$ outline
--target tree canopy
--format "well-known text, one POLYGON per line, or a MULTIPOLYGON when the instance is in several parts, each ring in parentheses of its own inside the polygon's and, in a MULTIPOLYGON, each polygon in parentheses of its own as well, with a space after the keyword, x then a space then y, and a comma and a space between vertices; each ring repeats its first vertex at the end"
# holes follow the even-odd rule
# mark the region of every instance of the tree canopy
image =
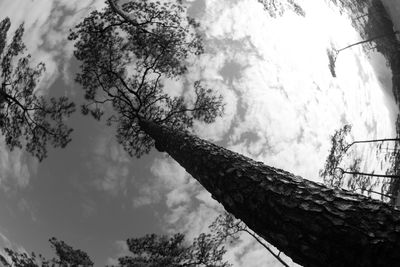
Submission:
MULTIPOLYGON (((158 267, 162 266, 175 267, 181 267, 185 266, 192 267, 210 266, 217 267, 228 267, 232 265, 222 259, 226 251, 220 238, 210 234, 201 233, 191 244, 185 239, 185 235, 181 233, 177 233, 172 236, 149 234, 139 238, 130 238, 126 240, 130 255, 118 257, 118 266, 123 267, 158 267)), ((51 259, 47 259, 40 254, 20 252, 5 248, 6 256, 0 255, 0 263, 6 267, 33 267, 68 266, 75 267, 82 266, 86 267, 93 266, 93 262, 86 252, 79 249, 75 249, 63 241, 53 237, 49 241, 57 256, 51 259)))
POLYGON ((75 249, 63 241, 53 237, 49 241, 52 247, 56 253, 56 257, 49 260, 44 257, 40 254, 35 254, 33 251, 30 255, 24 252, 18 252, 13 250, 9 248, 5 248, 6 255, 8 256, 9 260, 4 256, 0 255, 0 262, 3 266, 8 267, 34 267, 67 266, 76 267, 80 266, 85 267, 93 266, 94 264, 90 258, 87 253, 79 249, 75 249))
POLYGON ((127 240, 127 243, 129 250, 133 255, 122 257, 118 259, 119 265, 124 267, 133 266, 144 266, 148 267, 165 266, 177 267, 180 266, 202 266, 225 267, 232 266, 227 262, 222 260, 222 258, 226 251, 221 242, 216 238, 210 234, 201 233, 191 244, 186 243, 185 239, 185 235, 180 232, 169 237, 152 234, 139 238, 132 238, 127 240))
POLYGON ((94 11, 72 30, 69 39, 75 41, 75 56, 81 62, 80 71, 76 78, 77 82, 83 86, 86 102, 82 107, 83 114, 90 114, 98 120, 106 113, 108 124, 116 124, 117 130, 117 139, 129 154, 139 157, 150 150, 155 142, 140 128, 140 121, 146 120, 178 129, 187 129, 193 127, 193 120, 199 120, 209 123, 214 121, 216 117, 223 114, 223 106, 222 97, 214 94, 212 89, 205 88, 199 81, 189 84, 185 80, 184 87, 193 87, 194 90, 179 96, 171 96, 165 92, 164 87, 166 79, 176 79, 186 73, 190 58, 203 53, 202 39, 198 31, 199 25, 194 19, 186 17, 186 9, 181 0, 175 3, 167 2, 135 1, 125 3, 119 6, 115 0, 109 0, 106 7, 101 11, 94 11))
POLYGON ((74 111, 75 106, 65 97, 46 99, 37 87, 40 78, 45 69, 44 63, 40 63, 31 68, 31 54, 24 55, 26 48, 22 40, 24 29, 23 23, 18 27, 9 43, 7 41, 7 33, 11 25, 10 19, 6 18, 0 22, 0 129, 5 139, 7 146, 12 150, 17 147, 21 148, 25 146, 26 150, 41 160, 47 155, 47 144, 49 143, 55 147, 65 147, 70 141, 70 135, 72 131, 64 122, 67 117, 74 111))

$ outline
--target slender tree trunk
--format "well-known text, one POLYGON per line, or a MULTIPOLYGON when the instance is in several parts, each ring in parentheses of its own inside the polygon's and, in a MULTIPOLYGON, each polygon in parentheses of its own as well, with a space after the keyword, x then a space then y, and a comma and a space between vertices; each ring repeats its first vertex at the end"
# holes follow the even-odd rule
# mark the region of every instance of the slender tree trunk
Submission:
POLYGON ((398 31, 393 31, 393 32, 380 35, 369 38, 370 39, 359 41, 361 42, 354 43, 338 50, 337 49, 337 54, 342 51, 344 50, 352 47, 358 45, 365 43, 367 43, 375 40, 378 39, 389 36, 394 35, 398 33, 398 31))
POLYGON ((280 256, 280 250, 276 255, 272 250, 272 249, 267 246, 258 236, 249 230, 247 229, 242 230, 244 231, 254 238, 258 243, 262 246, 279 261, 282 265, 286 267, 290 267, 280 256))
POLYGON ((400 175, 396 175, 380 174, 368 173, 353 171, 347 171, 339 167, 336 169, 338 169, 345 174, 358 175, 374 177, 387 178, 396 179, 400 179, 400 175))
POLYGON ((400 138, 386 138, 384 139, 377 139, 367 140, 363 140, 353 141, 350 145, 350 146, 354 144, 363 143, 381 142, 396 141, 400 141, 400 138))
POLYGON ((366 191, 365 192, 377 194, 381 196, 386 197, 391 199, 395 199, 395 197, 394 196, 383 193, 377 191, 360 188, 358 188, 351 191, 356 192, 358 191, 356 190, 361 190, 362 192, 366 191))
POLYGON ((388 142, 392 141, 397 142, 395 141, 400 141, 400 138, 387 138, 383 139, 378 139, 366 140, 362 140, 354 141, 345 147, 344 151, 346 151, 352 146, 355 144, 366 143, 383 142, 388 142))
POLYGON ((372 190, 366 190, 367 192, 372 193, 385 197, 392 199, 394 199, 396 198, 392 196, 387 194, 382 193, 372 190))
POLYGON ((296 262, 305 266, 397 266, 400 262, 400 211, 394 209, 385 203, 346 191, 328 188, 321 184, 309 181, 285 171, 271 167, 186 133, 177 131, 143 120, 140 125, 155 141, 156 148, 169 154, 211 193, 212 197, 221 203, 227 211, 243 221, 249 228, 290 257, 296 262))

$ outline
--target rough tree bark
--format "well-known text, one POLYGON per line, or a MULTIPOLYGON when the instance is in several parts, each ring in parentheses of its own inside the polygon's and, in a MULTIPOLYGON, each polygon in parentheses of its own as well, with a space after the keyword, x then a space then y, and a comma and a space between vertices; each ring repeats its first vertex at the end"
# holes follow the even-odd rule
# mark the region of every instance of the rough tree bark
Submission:
POLYGON ((386 204, 363 196, 345 191, 330 189, 321 184, 309 181, 285 171, 271 167, 206 141, 184 132, 180 132, 143 120, 140 127, 155 140, 157 149, 168 153, 211 193, 213 197, 223 205, 225 209, 246 223, 248 227, 289 256, 296 262, 305 266, 394 266, 400 263, 400 212, 386 204))

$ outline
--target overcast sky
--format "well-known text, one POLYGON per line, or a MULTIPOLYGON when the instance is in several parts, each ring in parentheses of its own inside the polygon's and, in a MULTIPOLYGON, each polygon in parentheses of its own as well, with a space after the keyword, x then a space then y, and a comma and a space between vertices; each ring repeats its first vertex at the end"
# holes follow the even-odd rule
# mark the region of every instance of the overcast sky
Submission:
MULTIPOLYGON (((360 40, 360 36, 352 27, 346 15, 340 15, 334 6, 322 1, 296 0, 306 13, 304 18, 288 10, 282 17, 272 18, 256 0, 190 0, 189 14, 198 18, 206 35, 207 50, 189 70, 187 78, 192 81, 199 79, 222 94, 226 103, 226 114, 212 125, 195 124, 196 132, 202 137, 270 165, 287 170, 311 180, 321 182, 317 171, 322 168, 330 146, 329 136, 346 122, 353 125, 353 138, 360 139, 395 136, 394 122, 398 112, 391 91, 391 74, 380 57, 375 57, 375 71, 360 46, 343 52, 337 60, 337 79, 329 73, 326 49, 332 45, 339 48, 360 40)), ((40 164, 24 151, 9 152, 0 142, 0 247, 9 246, 52 256, 47 239, 53 236, 87 252, 99 267, 110 262, 124 251, 123 240, 153 232, 160 233, 185 232, 190 239, 205 230, 222 209, 199 184, 168 156, 155 151, 140 159, 130 158, 115 141, 114 129, 105 127, 105 123, 77 113, 68 122, 74 127, 73 140, 64 150, 50 150, 49 157, 40 164)), ((11 33, 24 21, 26 31, 24 40, 34 60, 46 62, 47 71, 42 80, 40 90, 47 94, 68 96, 78 103, 82 102, 82 90, 73 80, 78 64, 72 57, 72 44, 67 41, 68 30, 92 10, 101 8, 104 4, 102 0, 0 0, 0 19, 10 17, 12 24, 11 33)), ((242 242, 227 253, 227 258, 236 266, 281 266, 269 254, 251 239, 244 236, 242 242)), ((181 88, 180 81, 167 82, 168 91, 178 95, 181 88)), ((377 164, 374 158, 365 154, 365 166, 377 164)))

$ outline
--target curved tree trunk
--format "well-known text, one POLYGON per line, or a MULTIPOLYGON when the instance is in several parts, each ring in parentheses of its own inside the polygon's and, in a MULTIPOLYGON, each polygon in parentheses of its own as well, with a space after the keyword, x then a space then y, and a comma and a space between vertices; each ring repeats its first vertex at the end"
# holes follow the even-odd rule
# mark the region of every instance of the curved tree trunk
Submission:
POLYGON ((309 181, 285 171, 271 167, 186 133, 172 130, 143 120, 140 124, 143 130, 155 140, 157 149, 168 153, 211 193, 213 197, 223 205, 225 209, 246 223, 248 227, 290 257, 296 262, 305 266, 397 266, 400 262, 400 211, 395 210, 386 204, 348 191, 330 189, 321 184, 309 181))
POLYGON ((392 31, 394 32, 387 33, 380 35, 369 38, 370 39, 360 41, 347 46, 337 50, 337 54, 338 54, 342 51, 357 45, 370 42, 384 37, 395 35, 399 33, 398 31, 392 31))

